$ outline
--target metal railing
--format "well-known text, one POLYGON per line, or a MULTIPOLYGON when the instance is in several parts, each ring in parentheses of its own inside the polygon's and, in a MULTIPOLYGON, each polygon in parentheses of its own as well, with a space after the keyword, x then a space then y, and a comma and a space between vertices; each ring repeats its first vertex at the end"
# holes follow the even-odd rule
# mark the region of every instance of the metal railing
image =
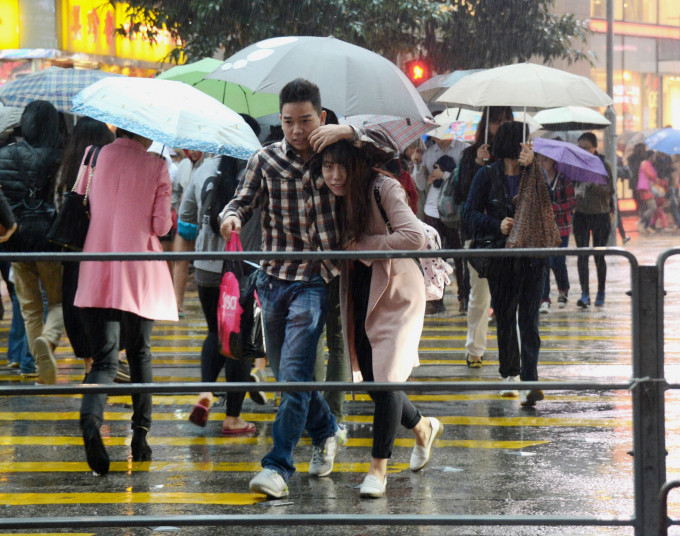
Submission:
MULTIPOLYGON (((423 251, 316 252, 162 253, 44 253, 0 254, 0 260, 19 262, 40 261, 211 260, 311 260, 320 258, 339 260, 435 257, 470 259, 474 257, 546 257, 555 255, 582 256, 598 255, 623 257, 630 263, 631 291, 632 380, 625 382, 538 381, 522 383, 526 389, 560 390, 631 390, 633 399, 633 435, 635 515, 629 518, 613 518, 574 516, 405 515, 248 515, 119 516, 27 518, 0 518, 0 529, 82 528, 89 527, 147 527, 161 525, 186 526, 330 525, 391 526, 398 525, 467 526, 634 526, 636 536, 661 533, 661 489, 665 481, 664 392, 666 386, 663 374, 663 261, 659 261, 657 267, 640 266, 632 253, 618 248, 585 248, 575 249, 553 248, 548 249, 455 250, 423 251), (640 288, 657 288, 657 292, 640 293, 640 288)), ((157 383, 126 385, 0 386, 0 396, 100 393, 121 394, 148 392, 156 394, 179 393, 247 391, 253 387, 250 383, 157 383)), ((257 384, 260 391, 363 391, 404 390, 412 392, 457 391, 498 391, 506 389, 500 382, 424 382, 359 384, 338 382, 257 384)))

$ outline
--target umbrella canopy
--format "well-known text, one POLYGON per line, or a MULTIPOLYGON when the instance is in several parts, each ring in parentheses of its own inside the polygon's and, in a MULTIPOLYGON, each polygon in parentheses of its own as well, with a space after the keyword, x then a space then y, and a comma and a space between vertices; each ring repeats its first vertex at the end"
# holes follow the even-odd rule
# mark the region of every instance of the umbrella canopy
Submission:
POLYGON ((242 117, 215 99, 182 82, 155 79, 118 77, 101 80, 79 93, 73 100, 73 112, 91 117, 130 131, 168 146, 226 155, 246 159, 260 147, 258 139, 242 117))
POLYGON ((533 117, 537 122, 541 124, 544 130, 555 131, 586 130, 601 129, 605 128, 611 124, 607 118, 598 112, 594 110, 580 106, 567 106, 540 111, 533 117))
POLYGON ((17 79, 0 86, 0 101, 6 105, 11 106, 24 107, 29 103, 36 100, 43 100, 51 102, 60 112, 70 113, 72 98, 83 89, 104 78, 122 76, 115 74, 96 70, 74 69, 70 68, 50 67, 50 68, 17 79))
POLYGON ((358 127, 373 127, 386 133, 395 143, 400 151, 404 149, 414 141, 437 126, 433 121, 415 121, 405 118, 386 116, 359 115, 346 117, 340 120, 340 124, 346 124, 358 127))
POLYGON ((680 154, 680 129, 666 128, 653 134, 646 138, 646 143, 649 149, 661 152, 670 155, 680 154))
POLYGON ((432 102, 445 92, 450 87, 466 76, 482 71, 482 69, 472 69, 470 70, 459 70, 448 73, 437 75, 431 78, 419 86, 417 89, 424 101, 428 103, 432 102))
POLYGON ((331 37, 288 36, 269 39, 254 44, 238 52, 229 58, 208 77, 244 85, 255 92, 278 93, 290 81, 300 76, 320 86, 322 105, 340 115, 348 116, 368 114, 401 117, 417 120, 432 119, 429 110, 413 85, 397 66, 383 57, 368 50, 331 37))
POLYGON ((20 124, 21 117, 24 109, 20 107, 6 106, 0 104, 0 134, 1 134, 8 130, 12 129, 20 124))
POLYGON ((607 185, 607 171, 602 161, 599 157, 588 152, 573 144, 557 140, 553 140, 540 138, 535 138, 533 148, 535 153, 543 155, 557 162, 557 169, 573 181, 595 183, 607 185))
POLYGON ((607 106, 613 103, 612 99, 593 82, 587 78, 556 69, 529 63, 521 63, 485 70, 465 77, 443 93, 436 101, 471 107, 496 106, 507 106, 524 107, 532 109, 551 108, 573 105, 586 106, 607 106))
POLYGON ((470 141, 474 140, 477 126, 481 118, 481 112, 467 109, 457 108, 448 108, 434 117, 436 122, 439 127, 427 134, 440 139, 457 139, 463 141, 470 141))
POLYGON ((279 112, 279 105, 278 96, 267 93, 254 93, 246 87, 226 81, 204 78, 222 65, 222 61, 210 58, 205 58, 196 62, 174 67, 158 75, 157 78, 168 80, 177 80, 191 85, 218 100, 233 110, 239 113, 246 113, 254 117, 258 117, 279 112))

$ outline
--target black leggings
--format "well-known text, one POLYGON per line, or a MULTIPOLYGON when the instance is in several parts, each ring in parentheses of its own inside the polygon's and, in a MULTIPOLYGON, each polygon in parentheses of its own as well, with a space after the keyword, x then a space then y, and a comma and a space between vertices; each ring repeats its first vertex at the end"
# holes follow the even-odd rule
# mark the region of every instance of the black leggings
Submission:
MULTIPOLYGON (((373 428, 373 438, 372 457, 380 459, 390 458, 397 433, 397 428, 400 422, 406 429, 413 429, 421 419, 421 414, 408 398, 404 391, 384 391, 372 392, 368 392, 375 404, 373 428)), ((374 381, 372 355, 372 348, 365 330, 365 323, 368 306, 372 269, 359 261, 354 261, 351 275, 350 288, 353 306, 355 347, 359 365, 364 381, 374 381)))
MULTIPOLYGON (((221 370, 225 368, 225 377, 227 381, 236 382, 248 382, 251 365, 251 361, 247 359, 234 359, 225 357, 220 351, 217 321, 217 311, 220 291, 218 287, 208 287, 197 285, 199 299, 205 316, 208 329, 208 334, 203 344, 201 354, 201 382, 215 382, 221 370)), ((228 392, 227 398, 226 416, 239 418, 246 392, 228 392)))
MULTIPOLYGON (((575 211, 573 219, 573 233, 577 247, 589 247, 590 239, 590 234, 592 233, 592 247, 603 247, 607 245, 611 226, 611 222, 609 213, 594 214, 586 214, 575 211)), ((582 293, 589 294, 589 279, 588 256, 579 256, 577 262, 578 274, 582 293)), ((596 267, 599 293, 604 293, 605 289, 606 275, 607 269, 605 257, 599 255, 594 257, 596 267)))

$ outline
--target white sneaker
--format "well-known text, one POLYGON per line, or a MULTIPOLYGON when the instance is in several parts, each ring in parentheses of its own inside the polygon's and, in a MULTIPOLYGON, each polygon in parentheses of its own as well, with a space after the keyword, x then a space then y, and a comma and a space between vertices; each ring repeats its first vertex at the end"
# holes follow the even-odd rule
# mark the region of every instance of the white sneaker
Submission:
POLYGON ((542 301, 539 308, 539 312, 543 314, 547 314, 549 312, 550 308, 550 302, 546 301, 542 301))
POLYGON ((34 342, 34 349, 39 382, 43 384, 50 385, 56 384, 57 376, 57 364, 51 343, 45 337, 37 337, 34 342))
POLYGON ((249 488, 251 492, 264 494, 271 498, 276 498, 276 499, 288 496, 289 492, 288 485, 280 474, 274 470, 269 468, 264 468, 250 481, 249 488))
POLYGON ((334 435, 327 438, 322 446, 313 446, 313 454, 309 466, 309 474, 320 477, 328 476, 332 471, 335 457, 340 446, 347 442, 347 432, 346 427, 342 425, 338 425, 338 429, 334 435))
MULTIPOLYGON (((500 396, 510 398, 518 397, 519 395, 518 390, 507 389, 500 391, 500 396)), ((510 383, 519 383, 519 376, 509 376, 505 378, 504 377, 503 382, 510 383)))
POLYGON ((437 418, 430 417, 429 419, 432 428, 430 436, 425 446, 414 445, 410 460, 410 469, 415 472, 422 470, 430 461, 434 442, 442 433, 443 427, 437 418))
POLYGON ((380 480, 376 476, 368 474, 365 478, 360 488, 360 498, 380 498, 385 495, 386 487, 386 476, 381 484, 380 480))

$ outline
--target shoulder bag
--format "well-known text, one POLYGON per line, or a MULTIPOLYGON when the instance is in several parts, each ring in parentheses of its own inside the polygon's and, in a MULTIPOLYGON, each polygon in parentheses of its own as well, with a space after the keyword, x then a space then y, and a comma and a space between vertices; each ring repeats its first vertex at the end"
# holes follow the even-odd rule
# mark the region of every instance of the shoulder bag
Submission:
POLYGON ((89 227, 91 214, 90 212, 89 193, 98 155, 101 147, 91 146, 79 170, 78 176, 71 191, 64 194, 62 206, 47 234, 47 239, 57 245, 73 251, 82 251, 89 227), (84 175, 88 177, 84 195, 77 193, 77 188, 84 175))

